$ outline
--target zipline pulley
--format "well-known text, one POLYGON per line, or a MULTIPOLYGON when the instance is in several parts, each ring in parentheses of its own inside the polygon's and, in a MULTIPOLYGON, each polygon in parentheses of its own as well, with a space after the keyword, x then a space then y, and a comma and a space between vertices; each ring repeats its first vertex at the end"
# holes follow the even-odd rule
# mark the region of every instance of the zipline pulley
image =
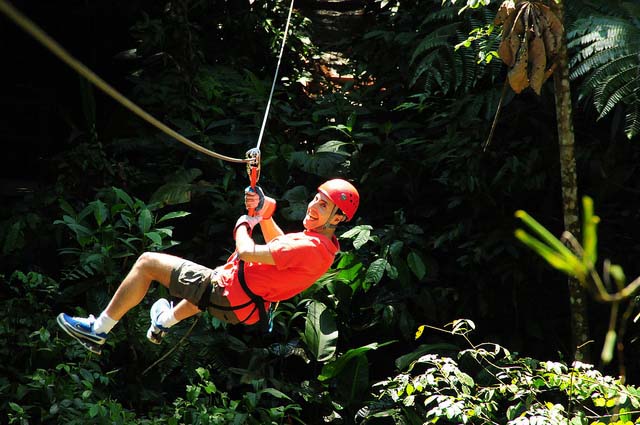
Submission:
MULTIPOLYGON (((257 148, 252 148, 246 152, 245 158, 247 163, 246 166, 250 182, 250 187, 252 191, 255 191, 260 175, 260 150, 257 148)), ((249 208, 248 213, 251 217, 254 215, 254 208, 249 208)))

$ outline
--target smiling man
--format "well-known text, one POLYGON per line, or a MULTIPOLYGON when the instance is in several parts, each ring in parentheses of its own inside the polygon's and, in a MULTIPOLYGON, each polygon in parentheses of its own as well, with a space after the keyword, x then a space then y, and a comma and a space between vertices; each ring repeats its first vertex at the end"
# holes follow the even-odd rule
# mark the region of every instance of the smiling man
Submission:
POLYGON ((92 352, 100 354, 109 332, 128 311, 141 302, 154 280, 168 288, 171 296, 183 299, 175 305, 162 298, 155 302, 150 310, 151 324, 147 332, 147 338, 158 345, 173 325, 204 310, 221 320, 234 324, 253 324, 267 321, 267 311, 272 303, 288 299, 308 288, 329 269, 339 249, 335 231, 338 224, 352 219, 359 205, 359 193, 352 184, 342 179, 332 179, 320 185, 314 198, 308 205, 303 221, 304 231, 285 234, 273 219, 276 203, 274 199, 263 196, 261 190, 245 192, 245 207, 255 209, 255 216, 243 215, 237 221, 233 232, 236 249, 225 265, 212 269, 172 255, 154 252, 142 253, 114 294, 106 309, 97 317, 73 317, 61 312, 56 321, 64 331, 92 352), (256 244, 252 237, 252 231, 259 224, 266 244, 256 244))

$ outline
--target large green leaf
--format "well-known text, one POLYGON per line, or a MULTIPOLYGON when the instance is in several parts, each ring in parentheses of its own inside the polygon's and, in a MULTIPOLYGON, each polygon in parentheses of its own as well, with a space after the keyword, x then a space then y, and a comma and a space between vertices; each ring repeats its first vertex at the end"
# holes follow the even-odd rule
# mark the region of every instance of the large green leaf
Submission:
POLYGON ((305 325, 304 339, 311 354, 318 361, 326 361, 332 358, 336 351, 338 336, 338 332, 334 317, 327 309, 326 305, 318 301, 314 301, 309 304, 305 325))
POLYGON ((366 353, 351 359, 347 367, 343 369, 341 374, 337 377, 336 386, 341 396, 347 399, 351 403, 357 402, 367 395, 370 383, 369 362, 366 353))
POLYGON ((365 278, 366 289, 368 289, 371 285, 376 284, 382 279, 385 270, 388 265, 388 260, 381 258, 377 259, 368 267, 365 278))
POLYGON ((368 351, 377 349, 392 343, 395 341, 390 341, 382 344, 377 343, 373 343, 357 348, 349 350, 344 354, 334 361, 326 364, 323 368, 321 373, 318 377, 318 381, 326 381, 337 376, 347 365, 353 358, 364 355, 368 351))
POLYGON ((426 267, 424 263, 418 253, 413 251, 409 253, 407 260, 408 265, 411 270, 419 280, 423 279, 426 274, 426 267))
POLYGON ((304 186, 297 186, 287 191, 283 195, 283 199, 289 202, 289 206, 281 210, 282 215, 288 220, 293 221, 298 221, 303 219, 306 213, 307 205, 309 201, 309 194, 307 190, 304 186))
POLYGON ((193 181, 203 173, 200 169, 191 168, 193 169, 180 170, 171 176, 165 184, 156 189, 151 198, 151 203, 158 203, 166 205, 173 205, 190 202, 194 185, 193 181))
POLYGON ((117 188, 114 187, 113 189, 119 199, 125 202, 129 207, 133 209, 134 205, 134 202, 132 198, 125 192, 121 189, 117 188))

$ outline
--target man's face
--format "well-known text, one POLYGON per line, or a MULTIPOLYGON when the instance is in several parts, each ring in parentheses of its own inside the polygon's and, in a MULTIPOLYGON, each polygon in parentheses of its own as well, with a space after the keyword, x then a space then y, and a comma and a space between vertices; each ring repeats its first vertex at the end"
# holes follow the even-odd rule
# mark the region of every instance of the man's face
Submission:
POLYGON ((328 197, 321 193, 317 193, 308 206, 306 214, 303 220, 304 229, 313 229, 325 225, 330 218, 331 215, 334 210, 334 204, 328 197))

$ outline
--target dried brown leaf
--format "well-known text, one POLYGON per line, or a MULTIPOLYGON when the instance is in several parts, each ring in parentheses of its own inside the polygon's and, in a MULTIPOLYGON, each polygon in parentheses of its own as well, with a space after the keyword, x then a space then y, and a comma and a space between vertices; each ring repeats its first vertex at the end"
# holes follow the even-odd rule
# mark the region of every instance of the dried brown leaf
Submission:
POLYGON ((530 41, 528 46, 529 76, 529 85, 539 96, 540 94, 542 85, 545 80, 546 58, 545 46, 542 38, 538 37, 533 37, 530 41))
POLYGON ((541 20, 540 18, 542 35, 544 42, 548 60, 552 60, 556 55, 561 44, 564 30, 562 24, 553 11, 547 6, 543 4, 539 4, 538 7, 541 12, 541 20))
MULTIPOLYGON (((498 53, 501 59, 507 66, 512 67, 515 63, 515 56, 512 49, 511 42, 511 38, 515 35, 512 35, 507 38, 502 40, 500 44, 498 49, 498 53)), ((517 51, 517 46, 515 50, 517 51)), ((518 45, 519 48, 519 42, 518 45)))
POLYGON ((529 86, 528 71, 528 47, 526 42, 523 42, 518 52, 516 63, 508 72, 508 77, 509 83, 514 92, 518 94, 522 92, 525 88, 529 86))

